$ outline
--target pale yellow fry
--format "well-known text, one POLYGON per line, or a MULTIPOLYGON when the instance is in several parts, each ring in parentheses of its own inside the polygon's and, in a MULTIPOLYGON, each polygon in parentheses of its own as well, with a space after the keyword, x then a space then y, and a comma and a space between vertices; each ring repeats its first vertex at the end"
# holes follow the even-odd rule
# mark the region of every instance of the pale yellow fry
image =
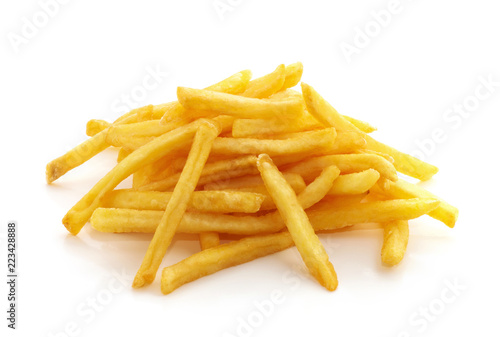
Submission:
POLYGON ((340 171, 336 166, 329 166, 323 170, 319 176, 312 182, 297 196, 299 203, 304 210, 312 206, 321 200, 331 189, 335 181, 339 177, 340 171))
POLYGON ((105 193, 113 189, 123 180, 140 168, 153 162, 172 151, 180 148, 186 145, 191 141, 199 123, 193 123, 184 127, 174 130, 159 137, 137 150, 131 153, 119 163, 110 171, 79 201, 70 209, 63 219, 63 223, 70 232, 75 235, 81 230, 99 204, 101 199, 105 193))
MULTIPOLYGON (((159 120, 148 120, 140 122, 127 124, 112 125, 108 130, 107 139, 110 139, 113 137, 126 136, 148 137, 161 135, 167 132, 184 125, 189 123, 191 121, 185 120, 181 120, 170 122, 165 124, 161 124, 159 120)), ((111 143, 110 140, 107 141, 111 143)))
MULTIPOLYGON (((399 172, 421 180, 429 180, 438 170, 436 167, 421 160, 399 151, 387 145, 380 143, 365 133, 365 138, 367 142, 367 148, 376 151, 385 153, 394 158, 394 165, 399 172)), ((355 126, 345 119, 325 100, 310 86, 302 82, 302 89, 308 112, 326 126, 334 127, 339 131, 360 131, 355 126)))
POLYGON ((145 111, 150 111, 152 106, 148 105, 146 106, 141 107, 134 109, 133 109, 126 113, 121 116, 114 121, 113 124, 119 124, 133 122, 137 122, 137 115, 142 113, 145 111))
MULTIPOLYGON (((265 195, 257 193, 241 191, 194 191, 188 205, 188 210, 192 211, 207 212, 230 213, 234 212, 247 213, 254 213, 259 211, 261 205, 265 198, 265 195)), ((109 208, 123 208, 143 210, 165 210, 168 203, 172 196, 172 192, 140 191, 125 189, 109 191, 102 199, 101 206, 109 208)))
POLYGON ((109 127, 112 124, 104 120, 94 119, 92 119, 87 122, 86 127, 86 135, 90 137, 94 137, 93 136, 109 127))
POLYGON ((312 154, 333 151, 337 148, 336 141, 337 134, 334 128, 320 130, 303 132, 290 139, 263 139, 241 138, 219 138, 214 142, 213 149, 214 154, 228 155, 243 154, 252 154, 256 155, 260 153, 265 153, 271 156, 275 156, 291 154, 305 153, 312 154))
MULTIPOLYGON (((198 182, 199 185, 205 185, 215 181, 227 180, 233 177, 236 177, 248 174, 257 173, 256 164, 256 156, 244 156, 242 157, 218 161, 206 164, 202 171, 201 176, 198 182)), ((140 190, 161 191, 165 191, 174 186, 180 178, 181 173, 177 173, 171 175, 164 179, 156 181, 141 187, 140 190)))
POLYGON ((206 90, 195 89, 183 87, 178 87, 177 92, 177 96, 180 103, 186 110, 189 110, 197 116, 206 116, 207 113, 216 113, 241 118, 280 118, 286 121, 287 120, 299 117, 303 112, 302 100, 293 98, 280 101, 251 98, 234 95, 206 90))
POLYGON ((338 284, 337 277, 334 269, 323 246, 314 231, 304 210, 301 206, 293 190, 278 169, 273 163, 271 159, 268 155, 264 154, 258 157, 257 166, 265 183, 266 187, 287 227, 296 246, 310 272, 318 281, 322 285, 327 289, 331 291, 335 290, 338 284))
POLYGON ((246 238, 201 251, 174 265, 164 268, 162 273, 161 288, 163 294, 168 294, 184 284, 214 273, 223 269, 242 264, 267 255, 278 252, 293 246, 293 240, 288 232, 246 238))
POLYGON ((398 179, 397 173, 393 165, 382 157, 374 154, 337 154, 335 155, 329 155, 308 159, 292 166, 285 171, 287 172, 294 173, 298 173, 307 180, 312 180, 318 172, 328 166, 335 165, 340 169, 342 173, 351 173, 363 171, 372 168, 378 171, 382 177, 389 179, 396 182, 398 179))
POLYGON ((330 195, 352 195, 361 194, 366 192, 376 184, 380 177, 380 173, 374 169, 368 169, 360 172, 341 175, 334 181, 332 186, 328 193, 330 195))
POLYGON ((364 153, 369 154, 373 154, 378 155, 382 157, 388 161, 392 164, 394 164, 394 158, 393 158, 389 155, 385 153, 380 152, 364 148, 355 151, 352 153, 357 153, 362 154, 364 153))
POLYGON ((135 172, 133 173, 132 178, 132 187, 133 189, 137 189, 147 183, 149 174, 151 168, 151 164, 145 166, 140 168, 135 172))
POLYGON ((303 66, 301 62, 295 62, 297 63, 290 64, 285 67, 285 80, 282 86, 281 90, 284 90, 293 87, 299 83, 303 73, 303 66))
MULTIPOLYGON (((248 190, 249 192, 252 187, 259 188, 261 192, 263 187, 265 188, 264 183, 260 175, 249 175, 231 179, 224 180, 204 185, 204 190, 248 190)), ((292 173, 285 173, 284 177, 287 182, 297 194, 301 192, 307 187, 304 181, 300 174, 292 173)), ((255 165, 256 163, 256 156, 255 158, 255 165)), ((255 193, 261 193, 260 191, 255 193)))
POLYGON ((177 183, 160 222, 151 242, 141 265, 134 279, 132 286, 136 288, 149 284, 155 279, 156 273, 187 208, 191 196, 195 188, 211 149, 213 141, 221 131, 220 126, 206 121, 199 126, 194 138, 189 155, 178 182, 177 183))
POLYGON ((204 250, 214 247, 219 246, 220 242, 219 234, 215 232, 205 232, 199 234, 200 246, 201 249, 204 250))
MULTIPOLYGON (((248 85, 252 75, 250 70, 245 70, 232 75, 217 83, 204 89, 207 90, 229 93, 230 94, 236 94, 240 93, 244 91, 248 85)), ((161 118, 161 123, 167 123, 185 117, 186 112, 180 103, 176 101, 166 110, 161 118)))
POLYGON ((241 96, 253 98, 266 98, 270 96, 278 91, 282 88, 285 81, 286 75, 285 66, 281 64, 271 73, 262 77, 250 81, 247 87, 243 93, 241 93, 241 96))
POLYGON ((399 220, 384 224, 384 228, 383 245, 381 251, 381 258, 383 263, 388 265, 393 266, 399 263, 403 258, 407 247, 409 236, 409 231, 408 220, 399 220))
MULTIPOLYGON (((346 203, 327 200, 322 201, 305 211, 315 231, 327 231, 357 224, 372 223, 383 223, 398 220, 410 220, 428 213, 437 207, 440 202, 435 199, 413 198, 415 199, 401 199, 360 203, 359 201, 346 203)), ((240 235, 255 235, 265 233, 277 232, 285 228, 285 224, 277 212, 262 216, 240 216, 212 213, 196 213, 186 212, 177 230, 181 233, 197 234, 212 231, 222 233, 240 235)), ((90 221, 94 229, 103 232, 126 233, 134 232, 149 233, 154 233, 163 215, 164 211, 102 208, 98 208, 94 212, 90 221)))
POLYGON ((459 210, 432 193, 416 185, 400 179, 396 182, 388 182, 388 185, 386 189, 382 189, 377 185, 373 186, 372 190, 373 192, 387 196, 391 198, 406 198, 404 199, 420 197, 421 198, 432 198, 439 199, 441 202, 438 208, 429 213, 428 215, 440 221, 450 228, 454 227, 458 217, 459 210))

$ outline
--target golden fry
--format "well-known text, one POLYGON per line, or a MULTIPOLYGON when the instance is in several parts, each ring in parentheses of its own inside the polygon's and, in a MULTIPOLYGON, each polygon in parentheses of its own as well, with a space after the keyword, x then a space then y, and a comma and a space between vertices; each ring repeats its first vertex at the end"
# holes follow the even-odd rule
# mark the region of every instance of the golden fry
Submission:
POLYGON ((352 195, 361 194, 366 192, 376 184, 380 177, 380 173, 374 169, 368 169, 360 172, 341 175, 333 182, 333 186, 331 188, 328 192, 329 195, 352 195))
POLYGON ((200 246, 201 249, 204 250, 214 247, 219 246, 220 242, 219 234, 215 232, 204 232, 199 234, 200 246))
POLYGON ((132 286, 136 288, 149 284, 154 280, 157 271, 187 208, 191 196, 195 188, 211 149, 213 141, 221 131, 220 127, 215 124, 205 121, 197 130, 187 161, 172 194, 165 211, 152 239, 142 263, 134 279, 132 286))
POLYGON ((94 136, 100 132, 110 127, 111 123, 107 122, 107 121, 95 119, 92 119, 87 122, 86 129, 86 135, 90 137, 94 136))
POLYGON ((240 95, 244 97, 257 98, 265 98, 270 96, 280 90, 283 86, 286 77, 285 66, 281 64, 271 73, 262 77, 250 81, 247 87, 243 93, 240 95))
POLYGON ((409 228, 407 220, 399 220, 384 224, 384 232, 383 245, 381 251, 381 258, 383 263, 388 265, 393 266, 397 264, 403 259, 406 249, 408 243, 409 235, 409 228))

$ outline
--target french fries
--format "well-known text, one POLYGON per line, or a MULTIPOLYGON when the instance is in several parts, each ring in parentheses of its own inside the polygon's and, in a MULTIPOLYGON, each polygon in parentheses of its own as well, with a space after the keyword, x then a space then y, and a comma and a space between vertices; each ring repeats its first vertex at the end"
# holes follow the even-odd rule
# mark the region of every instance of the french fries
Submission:
POLYGON ((384 230, 380 262, 390 267, 400 263, 405 254, 409 238, 409 221, 426 214, 442 222, 450 228, 454 227, 458 217, 457 209, 419 186, 405 181, 398 176, 398 172, 423 180, 429 179, 437 172, 437 168, 375 140, 369 134, 377 129, 368 123, 339 113, 309 85, 302 83, 302 93, 291 88, 300 82, 304 66, 299 62, 285 66, 281 64, 273 72, 252 80, 250 71, 244 70, 204 89, 178 88, 176 101, 155 105, 147 105, 128 112, 111 123, 95 119, 88 121, 86 131, 89 139, 47 165, 46 180, 50 183, 112 145, 118 149, 117 164, 88 191, 64 216, 63 223, 70 233, 77 235, 89 220, 93 230, 108 233, 151 233, 152 238, 132 285, 135 289, 153 283, 164 256, 176 233, 191 234, 180 236, 181 240, 197 235, 201 251, 161 271, 161 292, 167 294, 187 283, 229 267, 239 265, 295 246, 312 276, 328 290, 335 290, 338 284, 337 276, 326 250, 318 238, 322 235, 334 235, 340 231, 372 229, 384 230), (125 188, 116 189, 119 184, 132 175, 132 184, 125 188))

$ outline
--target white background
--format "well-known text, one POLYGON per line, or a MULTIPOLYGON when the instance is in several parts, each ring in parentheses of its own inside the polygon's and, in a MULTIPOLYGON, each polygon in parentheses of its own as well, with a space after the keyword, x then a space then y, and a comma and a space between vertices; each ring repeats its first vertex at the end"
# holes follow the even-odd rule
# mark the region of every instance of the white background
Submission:
MULTIPOLYGON (((18 330, 7 336, 104 336, 113 335, 230 336, 310 335, 327 336, 433 336, 498 335, 499 275, 498 164, 500 89, 499 7, 491 0, 458 1, 402 0, 389 23, 378 31, 371 13, 387 9, 390 1, 304 1, 222 0, 232 8, 220 16, 210 1, 72 1, 60 6, 46 24, 15 48, 10 41, 15 34, 22 36, 23 26, 35 16, 44 25, 39 2, 33 1, 3 1, 0 8, 1 40, 0 84, 1 186, 0 220, 2 224, 1 258, 2 274, 6 274, 5 228, 8 220, 19 222, 18 330), (273 70, 279 63, 304 62, 304 81, 312 85, 342 113, 366 120, 379 128, 375 137, 408 152, 419 150, 418 143, 427 143, 425 159, 441 168, 439 174, 423 185, 461 209, 455 230, 425 216, 411 222, 411 235, 405 260, 395 268, 380 266, 381 232, 373 230, 321 236, 339 277, 340 286, 331 294, 304 272, 298 253, 293 249, 218 273, 184 286, 168 296, 161 295, 158 279, 146 289, 134 290, 129 286, 145 252, 151 236, 100 234, 86 226, 77 238, 68 234, 60 222, 65 213, 115 162, 116 152, 110 149, 49 186, 45 184, 45 164, 85 139, 85 123, 93 117, 113 121, 120 113, 121 97, 138 89, 150 68, 169 73, 136 104, 157 104, 175 99, 175 86, 204 87, 242 69, 251 69, 256 77, 273 70), (479 100, 467 117, 451 112, 445 120, 445 111, 474 100, 475 89, 488 77, 497 82, 488 98, 479 100), (343 42, 353 45, 357 31, 372 28, 369 44, 358 49, 349 62, 339 47, 343 42), (277 290, 283 297, 262 320, 254 301, 267 303, 277 290), (455 296, 445 304, 440 297, 451 282, 461 285, 455 296), (428 140, 439 128, 445 136, 440 143, 428 140), (243 332, 241 325, 250 318, 255 327, 243 332), (97 297, 98 309, 90 309, 87 301, 97 297), (420 311, 431 306, 431 317, 423 318, 420 311)), ((197 241, 175 240, 161 267, 167 266, 199 250, 197 241)), ((6 285, 1 281, 1 331, 6 331, 6 285)))

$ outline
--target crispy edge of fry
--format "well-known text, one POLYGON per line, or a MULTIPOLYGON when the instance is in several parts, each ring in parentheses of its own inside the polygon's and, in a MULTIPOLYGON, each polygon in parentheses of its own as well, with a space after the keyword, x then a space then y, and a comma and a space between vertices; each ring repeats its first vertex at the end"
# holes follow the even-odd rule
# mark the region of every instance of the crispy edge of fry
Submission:
POLYGON ((312 182, 297 196, 299 203, 304 210, 312 206, 321 200, 331 189, 335 181, 340 176, 340 170, 336 166, 332 165, 324 169, 318 177, 312 182))
POLYGON ((123 180, 143 166, 155 161, 169 152, 183 146, 191 141, 199 124, 195 122, 184 127, 174 130, 159 137, 137 150, 131 153, 106 174, 98 183, 67 212, 62 221, 70 233, 76 235, 89 219, 93 211, 98 207, 100 200, 106 192, 113 189, 123 180))
MULTIPOLYGON (((368 149, 370 149, 387 154, 394 158, 394 165, 399 172, 421 180, 428 180, 438 172, 438 168, 417 158, 399 151, 387 145, 377 141, 370 136, 365 134, 368 149)), ((308 111, 312 115, 325 125, 335 127, 340 131, 361 131, 358 129, 341 115, 322 97, 310 86, 302 81, 302 90, 308 111)))
MULTIPOLYGON (((327 231, 346 227, 352 225, 377 222, 382 223, 398 220, 410 220, 426 214, 436 208, 440 203, 437 199, 421 198, 386 200, 361 203, 357 199, 346 203, 343 198, 337 202, 326 198, 310 208, 306 212, 315 231, 327 231)), ((283 229, 285 225, 279 214, 275 212, 261 216, 236 216, 227 214, 186 212, 177 230, 180 233, 186 233, 197 234, 210 231, 238 235, 254 235, 277 232, 283 229)), ((125 233, 139 232, 144 233, 154 233, 163 215, 163 211, 106 208, 97 208, 92 215, 90 222, 94 229, 102 232, 125 233)))
POLYGON ((376 184, 380 177, 380 173, 376 170, 371 168, 366 170, 359 172, 341 175, 334 181, 332 186, 328 193, 330 195, 350 195, 361 194, 366 192, 376 184))
POLYGON ((206 120, 200 123, 195 135, 187 160, 160 222, 151 241, 141 265, 135 276, 132 286, 138 288, 151 283, 155 278, 157 271, 187 208, 190 199, 192 194, 195 189, 205 163, 209 156, 213 141, 221 131, 220 125, 206 120))
POLYGON ((457 208, 451 205, 439 197, 417 185, 411 183, 401 179, 396 182, 388 182, 388 185, 386 189, 378 185, 374 185, 371 190, 372 192, 394 198, 404 198, 404 199, 420 197, 421 198, 434 198, 441 201, 440 205, 434 210, 428 213, 428 215, 453 229, 457 220, 459 212, 457 208))
POLYGON ((220 242, 219 234, 215 232, 204 232, 199 234, 200 247, 202 251, 213 247, 219 246, 220 242))
POLYGON ((86 135, 90 137, 94 136, 100 132, 111 126, 111 123, 108 122, 104 120, 96 119, 92 119, 87 122, 86 127, 86 135))
POLYGON ((303 72, 303 65, 301 62, 298 62, 287 65, 285 68, 285 80, 281 88, 281 90, 285 90, 293 87, 299 83, 301 79, 303 72))
POLYGON ((286 79, 285 65, 280 64, 274 71, 264 76, 255 79, 249 82, 247 88, 240 95, 244 97, 257 98, 266 98, 279 91, 282 87, 286 79))
POLYGON ((408 242, 409 236, 409 231, 408 220, 399 220, 391 222, 384 224, 383 243, 381 251, 381 259, 383 263, 389 266, 393 266, 398 264, 403 258, 405 254, 408 242))
MULTIPOLYGON (((245 213, 253 213, 258 212, 266 196, 258 193, 242 191, 194 191, 188 205, 188 210, 202 212, 230 213, 234 212, 245 213)), ((118 189, 106 193, 102 199, 100 207, 113 208, 119 208, 143 210, 165 210, 168 203, 172 195, 172 192, 142 191, 137 191, 129 189, 118 189)))
POLYGON ((242 264, 253 260, 285 249, 293 246, 293 241, 289 233, 285 232, 281 233, 245 238, 201 251, 174 265, 164 268, 162 272, 161 287, 162 293, 166 294, 170 293, 184 284, 214 273, 223 269, 242 264))
POLYGON ((326 129, 303 132, 290 139, 264 139, 242 138, 219 138, 214 142, 213 149, 213 154, 222 154, 226 155, 233 154, 252 154, 257 155, 261 153, 265 153, 271 156, 280 156, 288 154, 307 153, 318 153, 330 151, 334 151, 337 147, 336 142, 337 134, 334 128, 328 128, 326 129))
POLYGON ((306 213, 300 204, 294 191, 286 181, 281 173, 267 154, 262 154, 258 156, 257 165, 267 189, 287 227, 294 242, 304 262, 313 276, 328 290, 332 291, 336 289, 338 284, 336 273, 323 246, 310 223, 306 213))

